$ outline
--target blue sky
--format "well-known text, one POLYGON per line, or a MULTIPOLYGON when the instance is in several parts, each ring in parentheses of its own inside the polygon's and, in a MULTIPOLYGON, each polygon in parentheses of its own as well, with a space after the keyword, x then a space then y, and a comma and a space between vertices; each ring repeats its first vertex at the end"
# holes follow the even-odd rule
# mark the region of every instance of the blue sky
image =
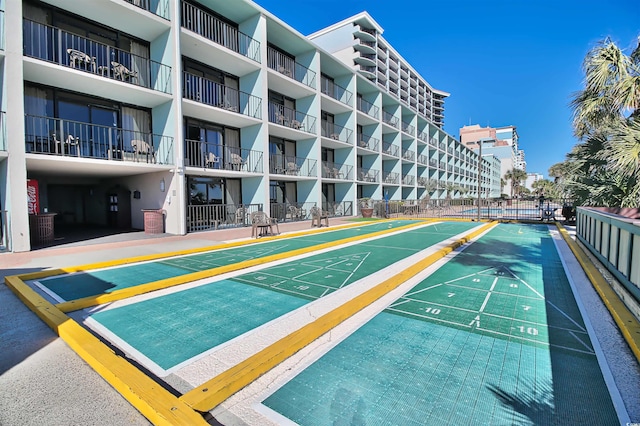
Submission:
POLYGON ((301 33, 307 35, 365 10, 384 28, 383 36, 433 87, 452 94, 445 102, 445 131, 458 139, 460 126, 471 124, 496 127, 510 125, 516 126, 520 137, 520 148, 525 150, 528 172, 537 172, 547 177, 549 166, 562 161, 577 141, 573 136, 569 104, 572 94, 583 87, 582 61, 587 52, 599 41, 609 36, 630 54, 640 33, 640 0, 393 0, 256 0, 257 3, 301 33))

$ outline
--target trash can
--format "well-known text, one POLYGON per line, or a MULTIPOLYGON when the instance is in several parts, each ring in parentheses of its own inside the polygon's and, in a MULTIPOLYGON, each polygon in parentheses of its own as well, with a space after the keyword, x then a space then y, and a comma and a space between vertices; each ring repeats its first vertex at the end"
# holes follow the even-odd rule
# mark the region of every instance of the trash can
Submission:
POLYGON ((145 233, 156 234, 160 234, 164 232, 164 217, 165 211, 161 209, 143 209, 144 219, 144 229, 145 233))
POLYGON ((29 222, 31 243, 37 245, 50 243, 54 241, 54 218, 57 213, 43 213, 41 214, 29 215, 29 222))

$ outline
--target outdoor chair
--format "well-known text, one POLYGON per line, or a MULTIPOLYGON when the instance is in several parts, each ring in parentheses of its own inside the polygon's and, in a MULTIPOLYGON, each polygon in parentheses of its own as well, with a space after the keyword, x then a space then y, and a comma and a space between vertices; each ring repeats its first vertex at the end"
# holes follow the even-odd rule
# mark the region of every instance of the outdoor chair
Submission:
POLYGON ((300 220, 305 218, 306 216, 306 210, 297 207, 290 204, 289 209, 289 215, 292 220, 300 220))
POLYGON ((133 149, 135 156, 137 162, 139 156, 145 157, 147 164, 151 158, 151 162, 155 162, 155 153, 152 146, 145 141, 139 140, 132 140, 131 145, 133 149))
POLYGON ((261 211, 251 212, 251 218, 252 232, 251 237, 259 238, 263 236, 269 235, 276 235, 273 228, 274 224, 279 235, 279 229, 278 225, 277 220, 269 217, 265 212, 261 211))
POLYGON ((322 220, 326 221, 325 222, 325 226, 329 227, 328 213, 327 211, 323 211, 320 207, 316 206, 315 206, 310 209, 310 213, 312 220, 311 227, 315 226, 317 220, 317 226, 320 227, 322 226, 322 220))
POLYGON ((219 159, 215 154, 211 152, 207 152, 207 153, 204 159, 204 164, 205 168, 214 168, 216 164, 220 163, 219 162, 219 159))

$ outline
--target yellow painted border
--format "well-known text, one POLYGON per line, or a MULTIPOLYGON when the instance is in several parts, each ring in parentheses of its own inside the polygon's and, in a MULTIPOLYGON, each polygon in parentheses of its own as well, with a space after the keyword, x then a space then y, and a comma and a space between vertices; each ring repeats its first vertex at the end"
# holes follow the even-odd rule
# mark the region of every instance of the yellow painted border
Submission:
MULTIPOLYGON (((211 277, 226 273, 248 268, 254 266, 320 250, 398 231, 420 226, 429 221, 423 221, 366 234, 329 242, 258 258, 183 275, 160 280, 101 294, 73 300, 56 304, 57 308, 64 312, 70 312, 102 304, 125 299, 135 296, 211 277)), ((268 239, 279 239, 279 235, 268 239)))
POLYGON ((434 253, 331 311, 258 352, 247 359, 181 396, 180 399, 193 408, 203 412, 211 410, 235 393, 252 382, 283 361, 339 324, 396 288, 406 281, 454 250, 497 224, 497 221, 486 224, 434 253))
MULTIPOLYGON (((254 239, 250 239, 235 241, 197 248, 132 257, 107 261, 98 262, 76 266, 33 272, 20 275, 24 281, 34 280, 58 275, 85 271, 155 260, 171 257, 181 256, 210 251, 214 251, 248 245, 263 241, 290 238, 308 235, 327 231, 327 228, 316 228, 268 237, 261 238, 260 240, 254 239)), ((362 226, 362 223, 356 223, 333 226, 330 230, 335 230, 348 229, 353 227, 362 226)))
POLYGON ((637 319, 628 309, 622 301, 583 250, 571 237, 566 230, 560 223, 555 222, 563 238, 568 245, 595 289, 603 301, 609 311, 638 362, 640 363, 640 324, 637 319))
POLYGON ((149 420, 156 425, 209 425, 202 416, 150 378, 123 358, 117 355, 107 346, 72 319, 67 316, 24 283, 18 276, 9 276, 5 278, 5 283, 34 313, 48 325, 87 363, 149 420))

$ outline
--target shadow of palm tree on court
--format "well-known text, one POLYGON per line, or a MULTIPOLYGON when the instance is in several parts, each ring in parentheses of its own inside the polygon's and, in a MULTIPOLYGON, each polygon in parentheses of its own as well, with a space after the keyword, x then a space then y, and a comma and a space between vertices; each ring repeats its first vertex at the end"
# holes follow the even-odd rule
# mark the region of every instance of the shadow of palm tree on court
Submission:
POLYGON ((555 414, 555 410, 553 402, 553 388, 548 382, 536 383, 529 381, 530 382, 518 385, 518 391, 511 393, 495 385, 487 385, 488 390, 493 393, 500 402, 505 413, 508 417, 515 416, 514 421, 528 421, 535 425, 547 425, 554 424, 555 414))

